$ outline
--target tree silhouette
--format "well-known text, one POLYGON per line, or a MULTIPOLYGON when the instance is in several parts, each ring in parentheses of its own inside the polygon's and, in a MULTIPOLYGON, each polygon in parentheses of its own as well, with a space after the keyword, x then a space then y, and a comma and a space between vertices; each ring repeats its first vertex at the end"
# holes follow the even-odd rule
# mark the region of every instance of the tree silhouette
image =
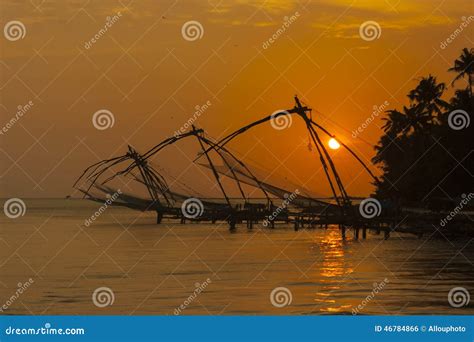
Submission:
MULTIPOLYGON (((433 203, 442 202, 447 198, 453 199, 461 195, 472 191, 474 168, 474 125, 468 125, 459 130, 453 128, 450 122, 450 113, 461 110, 469 115, 474 111, 474 100, 472 95, 473 65, 473 51, 465 48, 459 58, 454 63, 454 67, 449 69, 458 73, 453 83, 460 78, 467 77, 469 85, 466 89, 457 89, 452 98, 447 101, 442 99, 446 89, 445 83, 437 83, 436 77, 431 75, 421 78, 415 88, 408 93, 409 105, 400 110, 392 109, 386 111, 382 128, 384 132, 375 148, 376 154, 372 161, 380 167, 383 173, 380 182, 376 184, 376 195, 381 198, 388 198, 405 205, 433 207, 433 203)), ((447 203, 447 208, 453 204, 447 203)))
POLYGON ((452 82, 452 86, 458 80, 462 78, 467 77, 468 83, 468 87, 470 95, 472 96, 473 79, 474 69, 474 49, 470 49, 464 48, 460 57, 454 61, 454 66, 447 70, 458 73, 452 82))
POLYGON ((433 120, 434 116, 442 113, 442 109, 448 107, 448 103, 442 100, 441 97, 446 87, 444 83, 437 83, 436 78, 431 75, 421 79, 417 87, 409 92, 408 97, 415 108, 419 111, 418 116, 423 115, 421 114, 428 116, 430 122, 433 120))

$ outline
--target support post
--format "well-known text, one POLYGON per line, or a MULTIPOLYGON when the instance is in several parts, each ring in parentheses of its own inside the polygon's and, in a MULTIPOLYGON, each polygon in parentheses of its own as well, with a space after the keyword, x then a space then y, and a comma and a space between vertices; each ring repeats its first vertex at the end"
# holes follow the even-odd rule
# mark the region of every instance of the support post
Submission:
POLYGON ((232 213, 231 216, 229 218, 229 227, 231 231, 235 230, 236 228, 236 219, 234 215, 232 213))
POLYGON ((157 211, 157 222, 155 223, 160 224, 162 222, 163 214, 162 212, 157 211))

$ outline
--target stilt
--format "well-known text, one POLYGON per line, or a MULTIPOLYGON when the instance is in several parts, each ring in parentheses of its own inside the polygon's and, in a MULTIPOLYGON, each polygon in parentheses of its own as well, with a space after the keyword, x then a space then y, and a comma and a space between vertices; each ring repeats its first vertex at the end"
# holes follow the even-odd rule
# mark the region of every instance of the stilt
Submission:
POLYGON ((390 230, 385 230, 384 233, 384 240, 388 240, 390 236, 390 230))
POLYGON ((231 231, 235 230, 236 228, 236 220, 234 216, 235 215, 231 215, 229 219, 229 226, 231 231))
POLYGON ((157 211, 157 219, 156 223, 159 224, 162 222, 163 214, 162 212, 157 211))
POLYGON ((354 236, 355 240, 358 240, 359 238, 359 228, 354 228, 354 236))
POLYGON ((366 239, 367 235, 367 230, 368 229, 364 228, 363 227, 362 234, 363 239, 366 239))
POLYGON ((346 229, 344 225, 340 226, 342 238, 344 241, 346 237, 346 229))

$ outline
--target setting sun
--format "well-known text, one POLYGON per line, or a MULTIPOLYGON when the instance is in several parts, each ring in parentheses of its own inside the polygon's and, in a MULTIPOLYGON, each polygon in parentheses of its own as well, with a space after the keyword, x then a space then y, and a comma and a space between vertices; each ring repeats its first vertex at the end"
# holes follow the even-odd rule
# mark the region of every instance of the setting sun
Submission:
POLYGON ((330 148, 332 149, 335 150, 340 148, 340 144, 339 143, 335 138, 331 138, 328 142, 329 149, 330 148))

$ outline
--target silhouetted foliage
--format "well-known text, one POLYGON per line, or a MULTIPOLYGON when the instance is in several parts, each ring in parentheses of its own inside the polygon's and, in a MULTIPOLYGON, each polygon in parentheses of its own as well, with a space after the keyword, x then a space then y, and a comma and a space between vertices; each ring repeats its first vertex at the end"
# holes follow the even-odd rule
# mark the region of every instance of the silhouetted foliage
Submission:
POLYGON ((462 114, 468 122, 472 117, 474 102, 472 92, 474 69, 474 49, 464 48, 459 58, 454 61, 454 66, 448 70, 456 73, 452 86, 460 79, 465 79, 468 86, 464 89, 456 89, 452 98, 447 101, 441 99, 448 87, 443 83, 438 83, 436 76, 422 77, 415 89, 408 93, 409 105, 400 110, 394 109, 387 111, 383 128, 384 133, 375 149, 377 154, 372 160, 384 171, 380 181, 376 186, 376 196, 383 198, 389 198, 405 205, 413 205, 429 207, 440 207, 445 199, 452 199, 474 190, 474 122, 461 129, 453 129, 453 111, 461 110, 467 113, 456 114, 457 119, 461 120, 462 114))

